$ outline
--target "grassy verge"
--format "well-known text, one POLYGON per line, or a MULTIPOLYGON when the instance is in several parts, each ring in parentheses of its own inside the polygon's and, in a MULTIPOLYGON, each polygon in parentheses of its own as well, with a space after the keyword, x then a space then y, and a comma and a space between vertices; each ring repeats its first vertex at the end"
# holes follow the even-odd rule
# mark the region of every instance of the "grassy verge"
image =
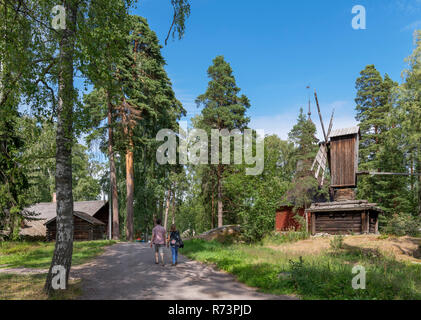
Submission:
MULTIPOLYGON (((15 268, 21 267, 30 268, 49 268, 55 245, 53 242, 0 242, 0 267, 15 268)), ((116 243, 116 241, 104 240, 100 241, 74 242, 72 266, 82 264, 104 252, 105 247, 116 243)))
POLYGON ((398 261, 391 257, 386 256, 375 250, 346 246, 340 249, 326 251, 319 254, 311 254, 299 256, 266 247, 262 245, 225 245, 215 242, 208 242, 196 239, 185 242, 185 246, 182 253, 192 259, 207 263, 213 264, 220 269, 234 274, 238 280, 250 286, 259 288, 263 292, 275 294, 295 294, 304 299, 421 299, 421 265, 412 264, 398 261), (357 275, 352 273, 354 265, 362 265, 366 271, 366 290, 354 290, 352 286, 352 279, 357 275))
MULTIPOLYGON (((67 289, 53 294, 50 298, 43 291, 43 287, 45 283, 46 274, 29 274, 25 275, 0 273, 0 300, 44 300, 48 299, 57 300, 65 300, 77 298, 81 293, 81 280, 71 280, 67 289)), ((32 268, 45 269, 49 268, 54 249, 54 243, 38 242, 0 242, 0 268, 4 267, 11 268, 32 268)), ((105 247, 117 243, 114 241, 102 240, 104 241, 75 242, 73 250, 72 265, 77 265, 82 264, 104 252, 105 247)))
POLYGON ((0 274, 0 300, 45 300, 49 299, 54 300, 68 300, 77 298, 81 293, 81 280, 73 280, 69 281, 69 286, 67 290, 59 291, 55 293, 49 298, 43 291, 46 275, 44 274, 26 275, 4 274, 0 274))

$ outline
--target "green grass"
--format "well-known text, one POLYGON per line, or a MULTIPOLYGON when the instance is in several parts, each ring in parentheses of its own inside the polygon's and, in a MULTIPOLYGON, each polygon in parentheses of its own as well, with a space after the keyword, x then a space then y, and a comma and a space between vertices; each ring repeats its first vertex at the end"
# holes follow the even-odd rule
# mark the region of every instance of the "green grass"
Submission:
MULTIPOLYGON (((31 268, 49 268, 54 250, 55 243, 51 242, 11 242, 5 241, 0 243, 0 268, 16 268, 20 267, 31 268)), ((116 243, 116 241, 104 240, 98 241, 74 242, 72 265, 77 265, 82 264, 95 257, 103 253, 105 247, 116 243)))
POLYGON ((399 262, 390 257, 385 256, 375 250, 363 249, 346 246, 342 249, 332 250, 319 255, 308 255, 301 257, 291 255, 259 245, 224 245, 217 242, 210 242, 197 239, 186 241, 182 254, 199 261, 212 264, 218 268, 234 274, 238 280, 250 286, 259 288, 263 292, 275 294, 295 294, 304 299, 380 299, 384 300, 401 299, 421 299, 421 265, 399 262), (352 278, 356 275, 351 272, 354 265, 363 265, 366 270, 366 290, 353 290, 352 285, 352 278))
POLYGON ((59 290, 48 297, 46 293, 42 290, 45 283, 46 275, 44 274, 26 275, 4 274, 0 274, 0 300, 67 300, 76 299, 81 293, 81 280, 73 280, 69 281, 69 285, 67 290, 59 290))
POLYGON ((294 242, 307 239, 310 236, 308 232, 302 231, 289 231, 291 232, 286 232, 282 233, 276 232, 271 233, 262 239, 262 244, 265 245, 279 245, 281 244, 294 242))

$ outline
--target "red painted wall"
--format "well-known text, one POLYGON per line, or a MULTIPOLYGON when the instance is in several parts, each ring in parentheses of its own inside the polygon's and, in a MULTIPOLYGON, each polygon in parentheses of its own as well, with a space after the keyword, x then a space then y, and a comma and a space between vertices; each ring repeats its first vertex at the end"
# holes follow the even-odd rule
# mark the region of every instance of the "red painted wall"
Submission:
MULTIPOLYGON (((292 218, 296 215, 293 211, 293 207, 288 206, 284 206, 277 210, 276 214, 275 225, 276 231, 287 231, 293 229, 297 230, 300 226, 297 221, 292 218)), ((296 211, 296 214, 301 215, 299 216, 305 217, 304 209, 302 208, 301 208, 296 211)), ((309 218, 308 224, 311 220, 309 218)), ((305 225, 302 227, 305 228, 305 225)))

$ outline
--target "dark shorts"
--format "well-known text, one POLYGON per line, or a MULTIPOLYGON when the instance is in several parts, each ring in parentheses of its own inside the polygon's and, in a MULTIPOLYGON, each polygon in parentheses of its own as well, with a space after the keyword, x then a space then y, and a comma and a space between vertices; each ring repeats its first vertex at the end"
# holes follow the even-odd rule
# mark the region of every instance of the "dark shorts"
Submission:
POLYGON ((163 244, 154 244, 155 251, 156 253, 160 252, 158 253, 163 253, 164 251, 164 249, 165 245, 163 244))

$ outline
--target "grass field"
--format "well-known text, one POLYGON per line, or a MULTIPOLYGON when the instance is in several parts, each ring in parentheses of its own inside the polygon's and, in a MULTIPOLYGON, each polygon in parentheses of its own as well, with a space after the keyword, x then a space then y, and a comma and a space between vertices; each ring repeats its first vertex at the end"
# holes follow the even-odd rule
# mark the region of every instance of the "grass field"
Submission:
MULTIPOLYGON (((18 268, 22 267, 27 268, 49 268, 54 250, 54 242, 0 242, 0 268, 18 268)), ((82 264, 102 253, 105 247, 116 243, 115 241, 105 240, 100 241, 74 242, 72 266, 82 264)))
POLYGON ((46 275, 44 274, 21 275, 11 274, 0 274, 0 300, 69 300, 77 298, 81 293, 81 280, 70 280, 68 289, 64 291, 59 291, 50 297, 47 296, 43 291, 46 275))
MULTIPOLYGON (((0 273, 0 300, 26 300, 65 299, 74 299, 81 294, 81 280, 70 280, 68 289, 64 291, 60 291, 49 298, 43 291, 43 287, 45 283, 46 274, 20 274, 0 273)), ((49 269, 54 249, 54 243, 38 242, 0 242, 0 268, 26 268, 49 269)), ((74 244, 72 264, 73 266, 82 264, 99 255, 104 252, 105 247, 117 242, 105 240, 103 241, 75 242, 74 244)))
POLYGON ((331 238, 331 245, 319 251, 318 245, 330 240, 324 239, 300 240, 294 243, 281 243, 277 244, 269 241, 258 245, 223 245, 217 242, 207 242, 203 240, 194 240, 186 241, 182 253, 193 259, 213 265, 236 276, 238 280, 250 286, 259 288, 263 292, 275 294, 293 294, 305 299, 421 299, 421 264, 408 260, 397 260, 394 255, 385 253, 377 248, 346 244, 346 241, 355 241, 354 237, 348 237, 344 244, 339 239, 331 238), (366 271, 366 290, 354 290, 352 286, 352 279, 357 275, 352 273, 352 268, 357 265, 362 265, 366 271))

